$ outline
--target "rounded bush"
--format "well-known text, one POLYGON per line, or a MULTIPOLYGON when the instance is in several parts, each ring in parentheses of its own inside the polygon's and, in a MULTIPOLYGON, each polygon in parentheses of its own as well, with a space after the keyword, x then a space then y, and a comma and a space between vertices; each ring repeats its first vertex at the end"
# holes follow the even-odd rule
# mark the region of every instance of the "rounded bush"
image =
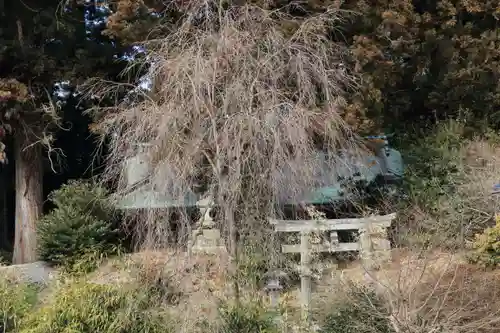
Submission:
POLYGON ((486 228, 481 234, 477 234, 475 240, 472 245, 473 245, 473 252, 469 254, 469 260, 473 263, 481 265, 485 267, 498 267, 500 263, 500 216, 496 215, 496 225, 492 227, 486 228))
POLYGON ((89 257, 93 260, 86 260, 90 263, 102 256, 116 252, 120 245, 121 232, 114 216, 114 212, 108 198, 108 192, 103 188, 86 181, 71 181, 49 195, 49 199, 55 205, 54 209, 39 221, 37 233, 40 259, 55 265, 64 265, 69 267, 89 257))
POLYGON ((137 290, 125 288, 122 286, 91 283, 82 280, 63 286, 49 302, 44 304, 23 321, 19 333, 44 333, 48 332, 55 333, 71 332, 78 333, 113 333, 117 332, 138 333, 165 333, 169 332, 167 317, 151 309, 146 298, 142 297, 137 290))

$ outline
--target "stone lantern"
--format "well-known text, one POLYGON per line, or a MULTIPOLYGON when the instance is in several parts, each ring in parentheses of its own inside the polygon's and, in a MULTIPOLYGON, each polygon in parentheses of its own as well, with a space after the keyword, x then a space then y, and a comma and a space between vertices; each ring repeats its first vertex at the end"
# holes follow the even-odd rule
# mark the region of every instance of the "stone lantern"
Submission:
POLYGON ((275 320, 278 325, 282 322, 279 308, 280 302, 280 294, 284 288, 282 282, 288 280, 288 275, 284 272, 277 270, 271 271, 265 274, 264 277, 266 283, 263 289, 269 297, 270 305, 276 312, 275 320))
POLYGON ((200 211, 201 215, 200 219, 196 223, 196 227, 193 231, 191 237, 188 242, 188 255, 199 253, 214 254, 224 253, 226 249, 221 238, 220 230, 216 228, 216 223, 212 220, 211 212, 213 208, 213 199, 210 194, 197 202, 197 206, 200 211))
POLYGON ((278 270, 268 272, 264 275, 265 285, 263 289, 269 297, 270 305, 275 308, 279 306, 280 300, 280 295, 284 287, 281 283, 288 280, 288 276, 285 272, 278 270))
POLYGON ((277 278, 273 277, 269 278, 265 287, 264 288, 265 291, 269 296, 271 307, 276 308, 279 306, 280 296, 281 291, 283 290, 283 286, 280 284, 280 280, 277 278))

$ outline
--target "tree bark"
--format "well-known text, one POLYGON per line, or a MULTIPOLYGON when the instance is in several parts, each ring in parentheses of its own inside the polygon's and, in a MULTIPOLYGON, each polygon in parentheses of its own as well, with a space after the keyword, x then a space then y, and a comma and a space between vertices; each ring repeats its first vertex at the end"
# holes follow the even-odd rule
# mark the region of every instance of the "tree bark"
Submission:
POLYGON ((21 133, 16 135, 14 142, 15 158, 15 179, 16 193, 15 216, 15 235, 13 259, 13 264, 20 264, 33 262, 37 260, 36 224, 42 212, 43 198, 43 176, 42 151, 39 143, 27 148, 29 142, 28 137, 21 133))
POLYGON ((0 236, 0 249, 8 247, 9 243, 9 222, 7 210, 8 209, 7 200, 8 191, 8 187, 6 183, 6 178, 4 175, 0 175, 0 188, 4 189, 0 195, 0 236))

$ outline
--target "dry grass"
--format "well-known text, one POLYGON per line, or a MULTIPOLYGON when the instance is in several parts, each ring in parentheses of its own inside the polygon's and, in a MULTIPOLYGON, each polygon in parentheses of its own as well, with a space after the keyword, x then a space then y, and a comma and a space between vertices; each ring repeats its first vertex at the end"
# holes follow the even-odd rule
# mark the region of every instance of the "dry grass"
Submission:
MULTIPOLYGON (((476 266, 467 264, 462 255, 438 252, 416 254, 408 251, 395 251, 393 255, 393 262, 387 265, 380 271, 367 273, 363 267, 356 263, 329 278, 325 278, 314 296, 313 308, 318 318, 324 318, 340 305, 360 301, 352 299, 350 295, 353 286, 369 286, 382 298, 386 312, 382 313, 380 309, 372 308, 369 303, 362 306, 368 311, 373 310, 372 317, 385 317, 390 321, 394 332, 461 332, 500 332, 500 326, 498 318, 498 311, 500 304, 500 275, 498 271, 486 271, 476 266)), ((368 297, 363 301, 370 302, 368 297)))
MULTIPOLYGON (((487 271, 466 263, 461 255, 442 252, 416 253, 409 251, 393 250, 393 262, 384 265, 379 271, 367 273, 360 263, 355 262, 322 278, 314 291, 312 309, 315 318, 320 320, 335 312, 339 305, 356 302, 370 302, 369 298, 353 299, 350 294, 352 286, 372 286, 382 299, 386 311, 382 313, 380 308, 372 308, 370 303, 363 304, 364 314, 376 318, 388 318, 397 332, 434 332, 451 333, 500 332, 498 320, 500 274, 494 270, 487 271)), ((164 251, 146 251, 111 260, 87 278, 92 282, 117 285, 123 288, 139 285, 142 293, 153 286, 158 287, 159 278, 163 279, 161 286, 173 287, 178 296, 176 302, 158 297, 163 294, 156 289, 149 302, 165 314, 176 327, 176 332, 207 332, 205 323, 216 323, 219 319, 219 301, 234 301, 234 294, 229 285, 228 266, 229 258, 225 256, 196 255, 188 259, 185 254, 174 250, 164 251)), ((282 297, 287 327, 299 322, 298 288, 292 288, 282 297)), ((47 299, 54 297, 53 292, 59 292, 58 284, 72 284, 71 278, 63 281, 54 281, 40 300, 45 305, 47 299)), ((254 290, 242 291, 242 303, 253 302, 264 295, 254 290)), ((131 306, 134 300, 130 298, 131 306)))
MULTIPOLYGON (((396 332, 468 332, 500 332, 497 309, 500 308, 500 274, 496 271, 486 271, 475 266, 467 264, 462 255, 443 252, 421 253, 416 254, 410 251, 394 250, 392 262, 385 265, 378 271, 367 273, 360 263, 355 262, 342 269, 333 272, 332 276, 324 276, 318 283, 313 294, 312 310, 315 318, 320 319, 334 312, 339 305, 354 301, 349 295, 352 285, 373 287, 382 298, 388 313, 375 313, 378 309, 373 309, 373 316, 385 316, 391 321, 396 332)), ((227 267, 227 257, 198 256, 191 262, 178 253, 174 255, 163 252, 149 253, 134 255, 136 261, 154 263, 152 267, 167 267, 166 271, 175 273, 176 281, 183 281, 181 302, 170 308, 169 313, 178 320, 179 330, 183 332, 196 332, 196 326, 205 319, 212 323, 218 319, 218 300, 233 301, 234 295, 228 285, 227 267)), ((299 290, 295 287, 282 296, 282 302, 285 312, 284 318, 289 326, 300 322, 299 290)), ((247 301, 251 301, 264 295, 253 290, 243 297, 247 301)), ((369 304, 364 307, 370 309, 369 304)))
POLYGON ((483 332, 500 331, 497 309, 500 304, 499 289, 500 275, 496 272, 486 272, 476 266, 468 265, 449 256, 446 258, 442 258, 440 264, 427 268, 428 263, 420 267, 405 266, 407 273, 405 279, 403 274, 398 274, 398 283, 385 285, 385 295, 391 310, 393 324, 397 332, 483 332))
POLYGON ((493 185, 497 183, 500 172, 500 152, 498 144, 483 139, 465 140, 459 146, 452 149, 443 148, 443 160, 446 164, 441 167, 443 171, 443 175, 431 175, 427 181, 436 182, 446 180, 445 185, 432 184, 428 193, 417 193, 421 198, 426 196, 426 202, 422 203, 417 200, 410 206, 399 212, 399 227, 396 231, 398 240, 406 246, 416 246, 418 251, 421 246, 457 249, 467 247, 475 234, 480 233, 487 227, 494 225, 494 216, 499 207, 499 197, 491 194, 493 185), (454 166, 455 170, 449 170, 454 166))
MULTIPOLYGON (((332 181, 319 175, 320 166, 327 165, 332 170, 339 166, 339 151, 348 149, 353 159, 357 158, 361 145, 342 120, 339 112, 345 90, 354 85, 354 79, 343 66, 346 50, 328 39, 328 31, 336 28, 343 19, 342 13, 333 10, 302 20, 290 17, 280 11, 269 11, 249 5, 222 9, 216 1, 192 1, 170 35, 146 43, 148 75, 154 82, 152 91, 136 101, 129 101, 102 113, 99 122, 102 131, 111 138, 111 151, 106 175, 108 179, 123 178, 124 161, 134 154, 134 143, 148 143, 147 154, 152 166, 145 186, 182 200, 187 191, 211 194, 219 208, 219 221, 231 248, 235 248, 236 229, 247 238, 262 239, 270 234, 262 222, 266 216, 280 214, 276 210, 277 200, 300 199, 306 190, 332 181), (316 148, 318 139, 328 148, 330 155, 326 162, 319 160, 316 148)), ((168 231, 159 212, 147 213, 138 224, 147 231, 143 240, 148 247, 165 246, 168 231)), ((119 193, 128 190, 122 181, 119 185, 119 193)), ((189 231, 188 219, 184 218, 185 227, 189 231)), ((336 177, 332 171, 329 177, 336 177)))
MULTIPOLYGON (((170 317, 174 318, 177 331, 190 333, 199 332, 206 332, 206 323, 215 324, 219 318, 219 304, 222 302, 226 304, 233 304, 235 299, 233 290, 230 283, 231 279, 228 273, 229 261, 227 254, 222 253, 218 255, 199 254, 188 257, 186 253, 171 249, 165 250, 159 251, 142 251, 116 260, 112 260, 101 267, 89 278, 94 282, 109 284, 125 283, 131 285, 139 285, 142 290, 152 289, 152 301, 158 302, 170 317)), ((263 296, 259 291, 251 290, 241 290, 241 300, 243 304, 252 302, 263 296)))
POLYGON ((444 170, 450 170, 450 174, 440 175, 449 182, 442 190, 440 195, 435 196, 437 211, 429 211, 429 207, 414 206, 410 211, 402 212, 412 216, 408 234, 400 233, 399 238, 407 238, 405 243, 410 246, 405 250, 410 255, 399 261, 399 265, 374 278, 380 292, 385 298, 392 314, 392 321, 398 332, 500 332, 497 309, 500 305, 499 289, 500 275, 496 270, 485 270, 481 267, 469 264, 464 258, 475 234, 483 232, 485 228, 494 224, 494 216, 498 208, 498 197, 491 195, 493 185, 497 183, 500 172, 500 151, 497 143, 491 140, 477 138, 472 140, 460 139, 459 144, 446 146, 440 151, 446 164, 444 170), (446 249, 447 253, 430 254, 422 248, 423 243, 429 249, 446 249))

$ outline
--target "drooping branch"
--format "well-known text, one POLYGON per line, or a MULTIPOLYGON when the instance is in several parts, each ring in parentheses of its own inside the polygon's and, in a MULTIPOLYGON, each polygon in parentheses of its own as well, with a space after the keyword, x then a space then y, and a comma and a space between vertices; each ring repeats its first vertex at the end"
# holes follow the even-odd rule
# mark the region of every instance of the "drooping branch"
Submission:
MULTIPOLYGON (((219 3, 215 1, 193 2, 176 25, 176 29, 162 38, 145 43, 147 65, 150 69, 147 77, 159 83, 155 98, 142 97, 119 105, 99 119, 99 128, 110 137, 111 149, 107 173, 108 179, 121 178, 126 159, 132 155, 131 144, 145 142, 151 144, 148 152, 153 166, 145 187, 167 194, 175 200, 182 201, 187 191, 194 190, 201 174, 206 188, 214 190, 217 204, 228 209, 220 211, 223 223, 235 220, 230 229, 259 228, 263 217, 275 214, 278 201, 283 199, 298 200, 308 188, 320 186, 328 180, 317 176, 323 162, 333 167, 339 162, 338 149, 348 149, 355 155, 361 148, 338 112, 345 91, 353 84, 353 77, 338 64, 344 61, 345 49, 328 38, 328 32, 343 20, 343 13, 332 9, 322 14, 300 19, 294 18, 283 12, 267 10, 250 5, 236 6, 218 10, 219 3), (326 162, 319 161, 313 133, 321 135, 325 146, 331 148, 326 162), (291 32, 283 29, 283 21, 293 21, 295 29, 291 32)), ((160 232, 143 233, 165 239, 154 213, 149 215, 141 226, 160 232)), ((118 192, 128 190, 119 186, 118 192)), ((223 224, 223 228, 226 232, 229 225, 223 224)))

